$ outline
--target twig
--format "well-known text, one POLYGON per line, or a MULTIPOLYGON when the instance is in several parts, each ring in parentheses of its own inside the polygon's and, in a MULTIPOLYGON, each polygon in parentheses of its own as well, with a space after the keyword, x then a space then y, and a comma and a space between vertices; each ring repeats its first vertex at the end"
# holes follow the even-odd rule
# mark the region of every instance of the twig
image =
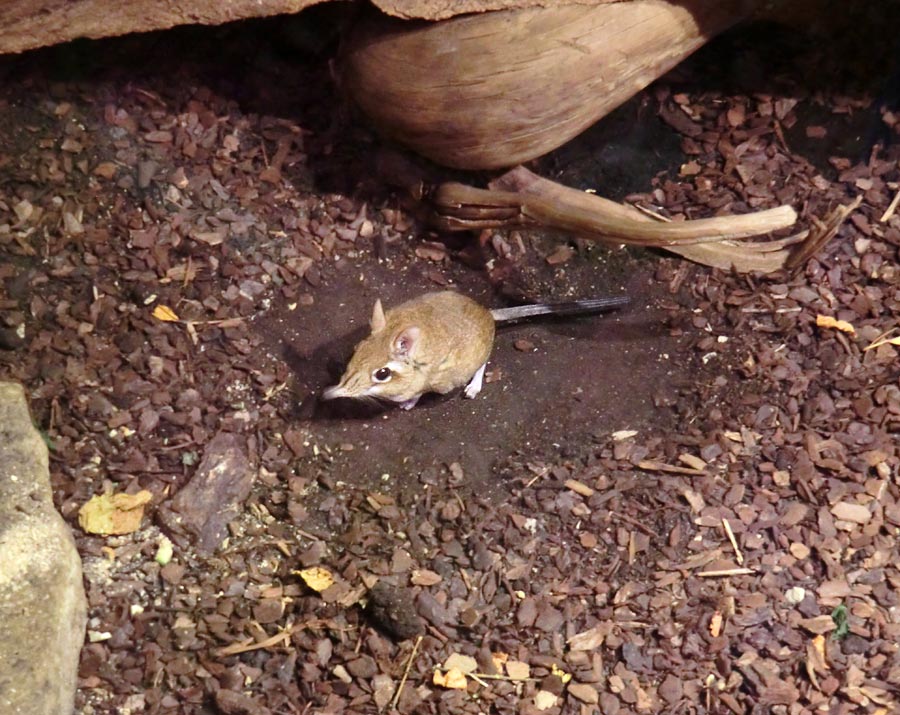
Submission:
POLYGON ((470 581, 468 576, 464 570, 460 568, 458 571, 459 575, 465 586, 467 590, 471 593, 474 591, 472 584, 470 581))
POLYGON ((462 512, 465 513, 466 511, 466 505, 461 497, 458 493, 454 491, 453 494, 459 505, 462 512))
POLYGON ((640 530, 650 536, 656 536, 659 534, 646 525, 622 513, 610 510, 610 516, 614 519, 620 519, 640 530))
POLYGON ((642 460, 636 465, 638 469, 649 471, 656 471, 682 475, 689 476, 706 476, 706 471, 694 468, 685 467, 681 467, 651 460, 642 460))
MULTIPOLYGON (((327 625, 328 621, 317 618, 280 629, 278 633, 256 643, 250 638, 219 649, 215 652, 218 657, 223 657, 268 648, 276 645, 281 641, 286 641, 283 647, 288 647, 288 641, 293 634, 304 629, 315 629, 327 625)), ((337 629, 341 632, 352 630, 352 628, 337 629)), ((175 613, 179 611, 173 609, 175 613)))
MULTIPOLYGON (((477 681, 482 680, 493 680, 513 682, 540 682, 539 678, 532 677, 520 678, 514 678, 508 675, 500 674, 492 674, 472 672, 463 674, 477 681)), ((450 670, 442 667, 437 667, 436 670, 445 673, 450 670)))
POLYGON ((401 695, 406 682, 414 659, 417 653, 419 647, 423 639, 423 636, 419 635, 416 640, 407 662, 403 675, 396 691, 390 705, 391 710, 395 709, 401 695))
POLYGON ((525 484, 525 488, 529 488, 537 481, 545 476, 549 471, 550 467, 545 467, 542 471, 525 484))
POLYGON ((721 520, 726 533, 732 546, 736 556, 737 563, 742 566, 744 562, 744 557, 738 545, 734 534, 727 519, 723 517, 721 520))
POLYGON ((819 251, 828 242, 833 238, 849 215, 859 207, 864 197, 860 195, 847 205, 839 205, 826 216, 824 220, 820 220, 815 217, 810 217, 813 225, 810 229, 810 233, 805 242, 796 248, 786 261, 785 267, 789 269, 797 268, 806 262, 806 260, 819 251))
POLYGON ((220 657, 224 657, 266 648, 277 645, 281 641, 288 641, 290 637, 295 631, 305 627, 308 624, 299 624, 287 629, 281 630, 275 635, 258 642, 248 642, 246 641, 221 648, 215 653, 220 657))
POLYGON ((894 214, 897 208, 900 203, 900 189, 895 194, 892 200, 887 208, 879 220, 882 224, 883 223, 887 222, 894 214))
POLYGON ((751 575, 757 573, 753 570, 748 568, 736 568, 732 569, 714 570, 699 572, 696 575, 700 577, 722 577, 742 575, 751 575))
POLYGON ((870 344, 863 349, 863 353, 886 344, 893 344, 895 345, 900 344, 900 338, 891 336, 897 331, 897 328, 892 328, 878 337, 870 344))

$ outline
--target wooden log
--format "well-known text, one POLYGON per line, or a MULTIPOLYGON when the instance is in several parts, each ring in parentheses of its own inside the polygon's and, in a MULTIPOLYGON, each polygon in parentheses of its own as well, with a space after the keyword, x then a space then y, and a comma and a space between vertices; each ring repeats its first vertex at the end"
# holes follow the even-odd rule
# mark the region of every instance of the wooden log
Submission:
POLYGON ((587 7, 578 5, 523 9, 458 17, 438 23, 404 22, 374 14, 358 24, 346 43, 340 64, 343 83, 350 96, 386 135, 440 164, 465 169, 504 168, 532 159, 560 146, 659 77, 715 35, 751 12, 759 4, 754 0, 635 0, 587 7))

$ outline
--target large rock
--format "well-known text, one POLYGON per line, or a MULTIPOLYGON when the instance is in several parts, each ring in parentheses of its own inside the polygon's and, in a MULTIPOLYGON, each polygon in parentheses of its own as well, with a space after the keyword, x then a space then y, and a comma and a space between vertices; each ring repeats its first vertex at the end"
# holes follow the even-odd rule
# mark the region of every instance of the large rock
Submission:
MULTIPOLYGON (((186 24, 216 25, 242 19, 296 13, 307 7, 326 0, 170 0, 127 0, 1 0, 0 8, 0 54, 17 52, 60 43, 83 37, 97 38, 169 28, 186 24)), ((547 0, 398 0, 372 0, 374 5, 386 13, 409 19, 443 19, 454 15, 548 4, 547 0)), ((550 5, 569 3, 596 4, 623 0, 551 0, 550 5)))
POLYGON ((0 381, 0 712, 4 715, 72 715, 79 654, 83 643, 86 621, 86 601, 82 580, 81 563, 68 527, 53 507, 49 475, 47 447, 32 423, 22 386, 0 381))

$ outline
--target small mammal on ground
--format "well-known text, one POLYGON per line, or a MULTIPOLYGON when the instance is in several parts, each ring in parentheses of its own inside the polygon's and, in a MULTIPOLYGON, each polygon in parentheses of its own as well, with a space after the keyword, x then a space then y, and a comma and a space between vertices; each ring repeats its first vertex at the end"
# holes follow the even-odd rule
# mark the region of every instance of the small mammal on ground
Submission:
POLYGON ((470 298, 453 291, 426 292, 385 312, 379 299, 375 304, 370 322, 371 334, 358 344, 339 384, 326 389, 322 397, 327 400, 338 398, 373 398, 398 403, 402 409, 412 409, 423 394, 433 392, 444 394, 465 385, 464 396, 473 399, 481 390, 487 361, 491 352, 496 324, 512 322, 536 315, 576 315, 618 307, 630 302, 625 296, 594 299, 555 304, 536 304, 489 310, 470 298))

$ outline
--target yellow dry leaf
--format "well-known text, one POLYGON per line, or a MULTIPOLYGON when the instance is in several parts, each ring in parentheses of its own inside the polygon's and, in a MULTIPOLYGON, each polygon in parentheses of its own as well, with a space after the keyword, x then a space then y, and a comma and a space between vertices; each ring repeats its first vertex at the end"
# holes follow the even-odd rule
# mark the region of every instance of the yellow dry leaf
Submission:
POLYGON ((440 671, 435 671, 433 677, 433 684, 449 689, 454 689, 465 690, 468 685, 465 675, 457 669, 453 668, 443 673, 440 671))
POLYGON ((721 632, 721 628, 723 620, 722 612, 716 610, 713 615, 710 622, 709 627, 712 637, 717 638, 721 632))
POLYGON ((322 592, 333 584, 335 580, 331 572, 324 568, 320 567, 311 567, 294 572, 301 577, 308 587, 317 592, 322 592))
POLYGON ((815 636, 807 646, 807 668, 811 668, 818 672, 823 673, 827 672, 829 669, 826 656, 826 637, 820 634, 815 636))
POLYGON ((492 661, 495 668, 498 672, 502 672, 504 665, 510 658, 509 654, 502 652, 492 652, 492 661))
POLYGON ((825 673, 829 669, 825 657, 825 636, 820 634, 807 643, 806 650, 806 658, 804 664, 807 675, 811 683, 817 690, 822 690, 818 680, 817 673, 825 673))
POLYGON ((830 316, 818 314, 816 317, 816 323, 817 327, 828 328, 832 328, 855 336, 856 331, 854 326, 848 322, 843 320, 838 320, 830 316))
POLYGON ((174 322, 180 319, 172 309, 165 305, 159 304, 154 309, 152 315, 159 320, 167 322, 174 322))
POLYGON ((568 683, 572 678, 572 674, 566 672, 561 669, 554 663, 551 668, 551 674, 557 676, 561 681, 564 684, 568 683))
POLYGON ((78 516, 80 526, 87 533, 108 535, 133 533, 139 529, 144 513, 144 507, 152 498, 152 493, 145 489, 135 494, 109 494, 95 495, 80 508, 78 516))

